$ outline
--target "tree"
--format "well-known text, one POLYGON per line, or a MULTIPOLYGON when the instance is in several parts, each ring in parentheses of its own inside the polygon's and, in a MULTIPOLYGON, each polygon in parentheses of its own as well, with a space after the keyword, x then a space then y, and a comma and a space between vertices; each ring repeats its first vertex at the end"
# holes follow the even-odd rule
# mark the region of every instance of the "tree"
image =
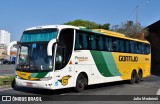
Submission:
POLYGON ((63 24, 66 25, 79 26, 85 27, 89 29, 104 29, 109 30, 110 28, 109 29, 110 24, 108 23, 103 24, 103 25, 95 23, 96 22, 92 22, 84 20, 83 20, 80 19, 76 20, 65 23, 63 24))
POLYGON ((137 24, 132 21, 127 21, 129 22, 123 23, 120 25, 114 25, 111 30, 117 32, 124 34, 128 37, 142 39, 144 39, 144 34, 146 34, 147 33, 145 29, 144 31, 144 29, 139 22, 138 24, 137 24))

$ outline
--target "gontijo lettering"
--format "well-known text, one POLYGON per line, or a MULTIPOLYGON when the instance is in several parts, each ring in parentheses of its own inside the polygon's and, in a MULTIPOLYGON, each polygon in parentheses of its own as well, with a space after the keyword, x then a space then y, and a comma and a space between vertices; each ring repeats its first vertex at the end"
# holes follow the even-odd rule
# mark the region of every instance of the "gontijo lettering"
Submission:
POLYGON ((119 61, 128 62, 138 62, 138 57, 136 56, 124 56, 120 55, 119 57, 119 61))

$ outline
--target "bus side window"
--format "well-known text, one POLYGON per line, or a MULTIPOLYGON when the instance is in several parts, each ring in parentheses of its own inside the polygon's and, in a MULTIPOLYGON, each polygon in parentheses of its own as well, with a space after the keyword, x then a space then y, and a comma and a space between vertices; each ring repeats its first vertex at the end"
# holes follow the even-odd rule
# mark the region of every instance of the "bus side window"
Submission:
POLYGON ((148 44, 144 44, 144 52, 145 54, 149 54, 150 52, 150 45, 148 44))
POLYGON ((83 38, 82 34, 79 34, 79 49, 83 49, 83 38))
POLYGON ((103 48, 107 51, 109 51, 109 38, 107 37, 103 39, 106 39, 104 40, 105 46, 105 48, 103 48))
POLYGON ((113 38, 112 41, 112 50, 113 52, 116 51, 116 39, 113 38))
POLYGON ((137 53, 140 54, 142 53, 142 44, 141 43, 137 43, 137 53))
POLYGON ((95 37, 96 45, 96 50, 99 50, 99 38, 100 40, 99 36, 96 35, 95 37))
POLYGON ((133 41, 130 41, 130 45, 131 53, 136 53, 134 52, 135 50, 135 45, 133 41))
POLYGON ((83 41, 82 39, 83 45, 83 49, 87 49, 88 47, 88 40, 87 42, 88 38, 87 40, 87 35, 83 33, 82 35, 83 37, 83 41))
POLYGON ((150 54, 150 45, 148 44, 146 44, 146 54, 150 54))
POLYGON ((125 43, 125 52, 129 53, 130 51, 130 46, 129 41, 126 40, 125 43))
POLYGON ((137 42, 133 42, 134 44, 134 53, 137 53, 137 42))
POLYGON ((107 51, 106 48, 106 39, 103 35, 102 37, 102 41, 103 47, 103 51, 107 51))
POLYGON ((90 51, 91 47, 91 35, 89 34, 87 34, 87 39, 88 45, 87 49, 89 49, 90 51))
POLYGON ((120 52, 124 52, 124 40, 120 40, 120 52))
POLYGON ((119 40, 118 39, 114 39, 113 37, 112 42, 112 51, 117 52, 119 51, 119 45, 120 47, 119 40))
POLYGON ((75 45, 75 49, 80 49, 80 45, 79 38, 79 33, 76 32, 76 36, 75 45))
POLYGON ((102 36, 99 36, 98 46, 99 44, 98 48, 99 46, 98 50, 103 50, 103 43, 102 36))
POLYGON ((145 54, 145 50, 144 43, 142 43, 142 54, 145 54))
POLYGON ((115 51, 118 52, 121 50, 119 49, 120 47, 119 39, 117 39, 115 40, 115 44, 116 48, 115 46, 115 51))
POLYGON ((90 38, 91 44, 91 49, 94 50, 96 49, 96 42, 94 34, 93 36, 92 34, 90 38))
POLYGON ((108 47, 109 51, 113 51, 112 46, 112 38, 108 38, 109 42, 108 40, 109 45, 108 43, 109 46, 108 47))
POLYGON ((140 46, 139 48, 140 44, 140 43, 137 42, 136 53, 139 54, 140 52, 140 46))

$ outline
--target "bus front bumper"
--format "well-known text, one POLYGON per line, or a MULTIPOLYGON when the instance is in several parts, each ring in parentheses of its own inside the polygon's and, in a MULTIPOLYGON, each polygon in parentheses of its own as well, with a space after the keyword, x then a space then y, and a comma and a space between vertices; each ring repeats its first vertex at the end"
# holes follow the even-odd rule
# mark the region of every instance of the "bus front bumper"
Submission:
POLYGON ((53 89, 53 81, 52 80, 46 81, 38 81, 26 80, 17 78, 15 79, 16 83, 15 81, 16 85, 16 86, 25 87, 36 88, 49 89, 53 89))

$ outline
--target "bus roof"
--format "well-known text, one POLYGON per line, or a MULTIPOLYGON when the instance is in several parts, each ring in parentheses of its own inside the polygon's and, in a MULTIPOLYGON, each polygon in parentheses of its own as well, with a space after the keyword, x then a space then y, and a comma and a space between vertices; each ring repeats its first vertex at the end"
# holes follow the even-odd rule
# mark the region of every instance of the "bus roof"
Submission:
POLYGON ((136 41, 140 42, 149 43, 147 40, 143 40, 132 38, 127 37, 123 34, 116 32, 111 31, 102 29, 91 29, 81 28, 79 29, 85 31, 89 32, 100 33, 98 34, 105 35, 115 37, 124 39, 136 41))
POLYGON ((24 31, 32 30, 43 29, 57 28, 60 29, 67 28, 80 29, 79 27, 67 25, 46 25, 44 26, 38 26, 29 28, 24 31))
POLYGON ((100 32, 105 35, 110 36, 121 38, 130 40, 142 42, 146 43, 150 43, 146 40, 143 40, 132 38, 127 37, 123 34, 116 32, 111 31, 102 29, 93 29, 95 30, 99 32, 100 32))
POLYGON ((43 29, 56 28, 60 29, 69 28, 81 30, 88 32, 97 33, 98 34, 110 36, 121 38, 131 40, 142 42, 146 43, 150 43, 149 42, 145 40, 141 40, 127 37, 123 34, 116 32, 111 31, 102 29, 88 29, 84 27, 80 27, 68 25, 47 25, 45 26, 38 26, 26 29, 25 31, 32 30, 43 29))

